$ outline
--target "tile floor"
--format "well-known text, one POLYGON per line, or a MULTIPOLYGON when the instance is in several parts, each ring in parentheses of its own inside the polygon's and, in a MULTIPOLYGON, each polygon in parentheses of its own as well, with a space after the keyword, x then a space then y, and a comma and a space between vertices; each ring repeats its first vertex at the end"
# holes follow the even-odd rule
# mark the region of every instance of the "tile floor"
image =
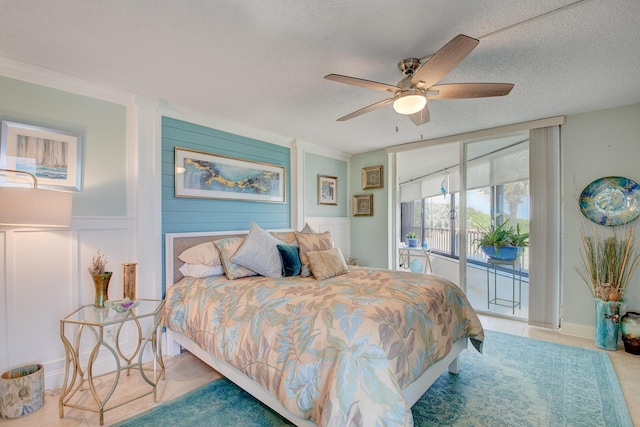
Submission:
MULTIPOLYGON (((166 379, 159 384, 156 403, 150 395, 105 413, 105 426, 125 419, 176 397, 218 378, 219 374, 190 354, 185 353, 173 358, 166 358, 166 379)), ((0 420, 1 427, 27 426, 42 427, 65 426, 99 426, 98 414, 66 407, 64 419, 59 418, 58 407, 59 388, 46 392, 44 407, 32 414, 14 420, 0 420)), ((609 353, 617 374, 634 424, 640 426, 640 356, 633 356, 620 349, 609 353)), ((485 328, 492 330, 596 350, 592 340, 564 335, 554 331, 529 326, 523 322, 481 315, 481 320, 485 328)), ((124 393, 132 393, 141 387, 139 375, 132 373, 132 377, 123 377, 120 381, 124 393)), ((109 384, 110 376, 101 377, 100 386, 103 390, 109 384)))

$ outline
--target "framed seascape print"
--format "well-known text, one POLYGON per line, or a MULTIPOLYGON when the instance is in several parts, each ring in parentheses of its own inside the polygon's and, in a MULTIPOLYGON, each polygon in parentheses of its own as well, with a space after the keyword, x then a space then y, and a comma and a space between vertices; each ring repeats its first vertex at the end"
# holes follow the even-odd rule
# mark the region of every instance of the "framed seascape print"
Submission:
POLYGON ((285 167, 224 156, 176 147, 175 152, 175 196, 190 198, 227 199, 236 200, 281 203, 285 203, 285 167))
MULTIPOLYGON (((27 172, 36 177, 38 187, 63 190, 80 191, 82 186, 82 135, 78 133, 7 121, 2 121, 0 144, 0 168, 27 172)), ((32 183, 32 179, 25 175, 19 174, 14 175, 8 174, 3 181, 10 184, 17 184, 32 183)))
POLYGON ((360 195, 353 195, 353 216, 373 216, 373 194, 364 194, 360 195))
POLYGON ((337 205, 337 177, 332 176, 318 175, 318 204, 323 205, 337 205))
POLYGON ((362 190, 370 189, 374 189, 383 188, 383 166, 381 165, 366 167, 362 169, 362 190))

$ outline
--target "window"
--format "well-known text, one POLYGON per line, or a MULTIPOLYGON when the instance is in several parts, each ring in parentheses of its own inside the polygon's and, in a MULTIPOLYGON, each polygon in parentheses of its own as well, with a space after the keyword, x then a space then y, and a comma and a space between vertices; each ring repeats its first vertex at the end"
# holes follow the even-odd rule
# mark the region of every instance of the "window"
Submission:
MULTIPOLYGON (((467 257, 470 261, 484 263, 487 257, 477 248, 476 241, 480 234, 479 227, 488 227, 492 222, 501 223, 507 220, 513 225, 519 224, 523 232, 529 232, 528 139, 524 141, 507 141, 477 148, 478 153, 470 152, 467 176, 467 257)), ((433 252, 454 258, 459 258, 459 225, 458 221, 459 203, 459 181, 458 166, 442 171, 424 177, 415 188, 402 188, 403 201, 401 205, 401 225, 402 237, 412 230, 421 241, 426 241, 433 252), (444 187, 447 193, 443 196, 441 189, 444 187), (411 201, 406 198, 417 197, 411 201)), ((528 270, 528 257, 525 251, 524 270, 528 270)))

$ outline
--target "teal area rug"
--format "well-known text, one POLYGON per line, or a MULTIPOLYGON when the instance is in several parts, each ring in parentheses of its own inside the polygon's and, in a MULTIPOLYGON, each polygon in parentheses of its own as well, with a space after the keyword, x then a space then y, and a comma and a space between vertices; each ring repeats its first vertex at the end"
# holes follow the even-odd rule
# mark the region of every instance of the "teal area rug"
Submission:
MULTIPOLYGON (((459 375, 444 373, 414 406, 412 410, 416 426, 621 426, 633 426, 609 356, 604 353, 514 336, 486 330, 484 354, 480 354, 471 348, 460 356, 460 371, 459 375)), ((118 424, 117 427, 208 426, 286 426, 291 424, 226 379, 220 379, 185 395, 118 424)))

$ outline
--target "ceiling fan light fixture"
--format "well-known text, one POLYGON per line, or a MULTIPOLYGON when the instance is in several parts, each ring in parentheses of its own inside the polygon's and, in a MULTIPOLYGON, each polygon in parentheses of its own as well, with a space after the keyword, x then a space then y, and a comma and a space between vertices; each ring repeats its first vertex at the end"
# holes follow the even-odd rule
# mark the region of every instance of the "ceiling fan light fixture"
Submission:
POLYGON ((426 98, 423 93, 418 90, 413 89, 404 92, 398 96, 395 100, 393 104, 394 109, 397 113, 405 115, 411 115, 416 113, 422 110, 426 106, 427 102, 426 98))

